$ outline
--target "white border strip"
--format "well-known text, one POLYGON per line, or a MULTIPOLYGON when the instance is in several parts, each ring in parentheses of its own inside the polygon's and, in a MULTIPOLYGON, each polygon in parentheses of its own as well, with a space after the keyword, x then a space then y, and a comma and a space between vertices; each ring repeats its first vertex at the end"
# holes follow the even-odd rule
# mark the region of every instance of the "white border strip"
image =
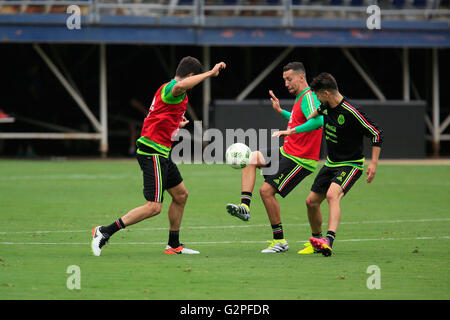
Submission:
MULTIPOLYGON (((389 238, 367 239, 339 239, 338 242, 354 242, 375 241, 414 240, 431 240, 446 239, 450 239, 450 236, 441 236, 437 237, 424 237, 402 238, 389 238)), ((80 245, 87 246, 91 243, 87 242, 33 242, 0 242, 0 245, 80 245)), ((193 241, 188 244, 202 245, 219 244, 254 244, 265 243, 268 241, 256 240, 249 241, 245 240, 240 241, 193 241)), ((125 243, 120 243, 108 244, 111 245, 163 245, 167 242, 123 242, 125 243)), ((297 240, 296 243, 304 243, 308 242, 308 240, 297 240)))

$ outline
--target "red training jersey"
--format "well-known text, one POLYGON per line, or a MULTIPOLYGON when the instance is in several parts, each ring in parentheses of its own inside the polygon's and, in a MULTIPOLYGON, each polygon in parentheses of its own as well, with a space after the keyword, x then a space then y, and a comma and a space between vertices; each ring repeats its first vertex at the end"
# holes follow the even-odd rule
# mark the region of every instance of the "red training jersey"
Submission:
POLYGON ((173 143, 174 137, 178 131, 180 123, 186 110, 188 102, 188 97, 186 93, 180 96, 174 97, 172 94, 172 88, 176 83, 175 79, 162 85, 155 94, 147 116, 144 121, 141 136, 145 137, 161 145, 171 148, 173 143))
MULTIPOLYGON (((290 155, 301 158, 319 160, 322 135, 322 128, 320 128, 309 132, 297 133, 284 137, 283 151, 290 155)), ((291 129, 303 124, 307 121, 302 106, 303 105, 305 109, 313 110, 318 107, 317 100, 309 88, 294 104, 288 124, 287 130, 291 129)))

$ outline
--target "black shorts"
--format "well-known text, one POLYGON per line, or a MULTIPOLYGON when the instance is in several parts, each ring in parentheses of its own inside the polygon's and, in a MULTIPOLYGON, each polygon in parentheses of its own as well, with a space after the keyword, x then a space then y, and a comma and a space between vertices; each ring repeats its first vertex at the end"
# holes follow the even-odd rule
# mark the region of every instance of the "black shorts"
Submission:
POLYGON ((137 154, 137 159, 143 173, 143 187, 144 185, 143 193, 146 200, 153 202, 163 202, 164 191, 180 184, 183 180, 179 171, 175 163, 169 158, 158 155, 145 155, 137 154))
POLYGON ((326 194, 331 183, 335 183, 342 187, 344 194, 347 193, 362 174, 362 170, 352 166, 348 166, 330 167, 324 165, 321 169, 316 177, 310 191, 321 194, 326 194))
POLYGON ((303 167, 292 160, 279 153, 278 164, 278 172, 272 175, 268 175, 264 174, 264 169, 262 169, 263 174, 266 182, 273 186, 278 194, 284 198, 307 176, 313 172, 303 167))

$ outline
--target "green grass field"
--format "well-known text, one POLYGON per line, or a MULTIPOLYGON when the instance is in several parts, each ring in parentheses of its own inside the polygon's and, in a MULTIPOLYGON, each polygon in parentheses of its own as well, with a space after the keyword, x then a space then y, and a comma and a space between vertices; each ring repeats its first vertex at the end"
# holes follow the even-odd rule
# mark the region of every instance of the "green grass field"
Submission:
MULTIPOLYGON (((304 201, 316 174, 309 176, 286 198, 280 201, 285 236, 291 247, 290 252, 279 254, 260 254, 272 234, 258 190, 263 180, 258 174, 252 205, 252 219, 246 223, 228 215, 224 210, 226 203, 238 201, 240 194, 240 172, 223 165, 180 165, 180 170, 190 193, 181 231, 181 241, 191 248, 200 250, 200 255, 167 256, 163 254, 168 235, 168 193, 161 214, 117 233, 99 257, 94 257, 90 249, 91 229, 97 225, 110 223, 131 209, 143 203, 141 174, 136 161, 19 161, 1 160, 0 165, 0 299, 233 299, 446 299, 450 299, 450 166, 379 165, 374 183, 368 185, 362 177, 343 201, 341 222, 334 248, 334 256, 327 258, 317 254, 304 256, 296 254, 310 235, 304 201), (365 284, 370 275, 366 268, 376 264, 381 270, 381 289, 369 290, 365 284), (66 284, 68 277, 67 268, 72 265, 80 266, 81 289, 69 290, 66 284)), ((325 202, 322 207, 326 223, 327 207, 325 202)))

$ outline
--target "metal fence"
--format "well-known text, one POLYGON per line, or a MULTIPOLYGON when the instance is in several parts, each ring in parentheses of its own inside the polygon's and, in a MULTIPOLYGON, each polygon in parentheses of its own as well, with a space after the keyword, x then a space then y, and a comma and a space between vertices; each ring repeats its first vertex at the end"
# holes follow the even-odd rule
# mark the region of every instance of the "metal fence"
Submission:
POLYGON ((217 18, 225 16, 252 18, 256 17, 274 17, 281 18, 284 26, 292 25, 293 18, 307 18, 350 19, 367 18, 367 7, 374 4, 380 7, 382 18, 391 20, 450 19, 449 0, 390 0, 386 1, 380 0, 86 0, 82 1, 48 0, 34 0, 11 1, 0 0, 0 14, 10 13, 63 13, 66 8, 71 5, 79 6, 82 14, 91 16, 91 22, 103 15, 146 16, 155 17, 179 16, 192 17, 195 25, 204 25, 207 18, 217 18))

